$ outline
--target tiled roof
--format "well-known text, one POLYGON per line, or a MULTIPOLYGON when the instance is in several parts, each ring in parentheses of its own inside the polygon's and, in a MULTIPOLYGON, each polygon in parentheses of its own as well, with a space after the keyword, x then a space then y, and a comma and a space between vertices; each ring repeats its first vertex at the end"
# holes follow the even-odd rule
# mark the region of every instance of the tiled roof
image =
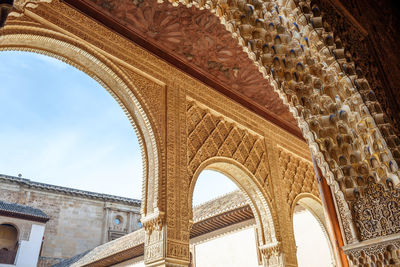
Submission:
POLYGON ((200 205, 194 207, 193 212, 193 222, 198 222, 210 218, 228 211, 246 206, 248 204, 244 194, 241 191, 237 190, 212 200, 206 202, 200 205))
POLYGON ((28 206, 22 205, 21 204, 9 203, 2 201, 0 201, 0 215, 12 216, 13 217, 24 218, 38 221, 42 221, 45 222, 49 220, 49 218, 42 210, 28 206))
POLYGON ((116 254, 123 251, 142 245, 144 242, 145 236, 145 232, 143 228, 104 244, 97 247, 90 251, 89 253, 79 260, 71 265, 69 266, 74 267, 83 266, 108 257, 116 254))
POLYGON ((94 199, 116 202, 140 206, 141 202, 140 200, 128 198, 117 196, 87 191, 70 188, 42 183, 32 181, 28 179, 11 176, 0 174, 0 182, 7 182, 16 183, 20 185, 25 187, 32 188, 64 194, 77 196, 94 199))
POLYGON ((64 260, 54 265, 51 266, 53 267, 68 267, 82 258, 92 250, 88 250, 71 258, 64 260))

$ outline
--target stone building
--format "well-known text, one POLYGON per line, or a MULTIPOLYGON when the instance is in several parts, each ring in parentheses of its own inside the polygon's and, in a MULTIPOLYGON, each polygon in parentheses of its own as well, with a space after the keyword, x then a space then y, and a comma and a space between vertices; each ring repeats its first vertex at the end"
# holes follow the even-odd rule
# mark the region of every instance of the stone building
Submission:
POLYGON ((0 266, 5 267, 9 267, 13 266, 20 267, 36 266, 39 259, 39 255, 42 245, 43 237, 45 229, 45 225, 49 218, 43 211, 28 206, 0 201, 0 266))
POLYGON ((144 265, 149 266, 188 266, 190 262, 190 235, 193 224, 192 194, 199 174, 205 169, 218 170, 232 179, 245 194, 257 225, 258 240, 257 247, 264 266, 297 266, 296 247, 293 233, 292 216, 298 203, 314 208, 313 200, 323 202, 323 211, 315 208, 315 213, 325 217, 336 261, 339 266, 400 266, 400 170, 399 106, 400 60, 400 25, 398 11, 389 0, 376 1, 322 0, 97 0, 5 0, 0 7, 0 50, 21 50, 40 53, 60 59, 80 69, 98 81, 119 103, 137 132, 144 160, 142 199, 140 211, 144 238, 144 265))
POLYGON ((68 258, 81 253, 131 232, 140 228, 140 201, 138 200, 90 192, 69 188, 35 182, 27 179, 12 176, 0 175, 0 200, 20 204, 39 209, 46 213, 49 217, 44 233, 43 244, 40 254, 39 266, 49 266, 63 259, 68 258))

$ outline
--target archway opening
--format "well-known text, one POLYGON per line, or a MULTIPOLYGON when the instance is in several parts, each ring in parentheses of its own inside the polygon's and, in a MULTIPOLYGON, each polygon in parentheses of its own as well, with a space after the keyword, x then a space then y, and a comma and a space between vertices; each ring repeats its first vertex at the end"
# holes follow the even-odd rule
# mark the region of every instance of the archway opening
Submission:
MULTIPOLYGON (((0 121, 2 128, 0 135, 0 148, 4 153, 0 153, 0 189, 4 192, 8 182, 19 188, 0 195, 2 201, 22 204, 42 210, 50 219, 46 224, 43 246, 39 253, 39 263, 53 264, 76 255, 140 228, 140 199, 142 194, 143 174, 142 159, 142 152, 147 143, 143 136, 144 128, 141 121, 148 121, 139 103, 132 93, 135 89, 132 84, 127 85, 102 62, 87 52, 82 54, 78 54, 79 48, 74 48, 77 63, 66 58, 49 53, 69 63, 69 65, 56 58, 34 53, 10 51, 0 52, 0 78, 2 85, 0 92, 0 121), (58 233, 69 232, 69 235, 55 235, 58 233), (19 189, 25 192, 22 196, 18 195, 19 189), (136 133, 133 128, 138 125, 136 133)), ((46 42, 42 40, 43 51, 59 48, 53 39, 46 42)), ((67 47, 62 51, 66 53, 74 47, 67 47)))
POLYGON ((5 264, 14 264, 15 259, 18 248, 18 231, 13 225, 7 224, 1 224, 0 227, 0 263, 5 264))
POLYGON ((312 199, 302 198, 296 204, 293 213, 293 227, 297 250, 296 250, 298 265, 300 267, 305 267, 336 266, 334 260, 332 248, 327 233, 321 204, 312 199))
POLYGON ((0 173, 12 176, 23 176, 33 181, 125 197, 140 199, 142 190, 142 158, 138 140, 130 122, 117 102, 99 83, 83 72, 57 59, 39 54, 24 52, 6 51, 1 53, 0 77, 3 86, 0 92, 0 119, 2 126, 0 137, 0 146, 5 153, 0 153, 0 173))
MULTIPOLYGON (((238 181, 242 178, 233 176, 211 164, 209 168, 201 171, 196 180, 193 192, 193 226, 191 232, 191 264, 196 267, 215 266, 221 267, 228 266, 258 266, 262 265, 262 259, 258 249, 259 243, 259 234, 257 230, 257 224, 253 212, 254 207, 252 202, 245 190, 243 190, 242 186, 238 181)), ((232 165, 230 170, 234 169, 232 165)))

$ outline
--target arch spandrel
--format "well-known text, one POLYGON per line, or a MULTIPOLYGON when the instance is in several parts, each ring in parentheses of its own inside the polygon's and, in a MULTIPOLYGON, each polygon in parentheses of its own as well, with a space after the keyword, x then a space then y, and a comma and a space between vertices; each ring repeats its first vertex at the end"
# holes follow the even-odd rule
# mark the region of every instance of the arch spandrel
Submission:
POLYGON ((62 34, 38 27, 25 26, 4 28, 0 37, 0 50, 16 50, 39 53, 59 59, 75 67, 89 75, 103 86, 113 97, 119 104, 124 111, 131 123, 137 135, 141 149, 143 162, 143 196, 142 215, 154 213, 158 209, 157 202, 157 194, 150 192, 148 188, 159 188, 154 184, 158 183, 159 170, 160 168, 159 163, 161 156, 161 151, 160 147, 163 140, 160 140, 158 130, 152 124, 149 114, 145 107, 144 100, 134 85, 134 81, 130 81, 128 77, 115 64, 92 48, 74 39, 62 34), (150 163, 154 168, 149 168, 150 163))

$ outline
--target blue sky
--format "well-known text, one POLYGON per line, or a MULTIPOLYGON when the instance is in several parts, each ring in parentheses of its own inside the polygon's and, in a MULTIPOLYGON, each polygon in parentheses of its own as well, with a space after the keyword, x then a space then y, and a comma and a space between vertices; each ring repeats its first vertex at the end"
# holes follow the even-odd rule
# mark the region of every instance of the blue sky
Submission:
MULTIPOLYGON (((0 140, 0 173, 15 176, 21 173, 23 177, 36 181, 98 192, 135 198, 141 198, 142 174, 142 166, 140 148, 133 128, 120 107, 107 91, 94 80, 82 72, 56 59, 37 54, 24 52, 0 52, 0 140)), ((235 185, 223 175, 212 171, 204 171, 200 176, 195 189, 194 205, 236 189, 235 185)))

